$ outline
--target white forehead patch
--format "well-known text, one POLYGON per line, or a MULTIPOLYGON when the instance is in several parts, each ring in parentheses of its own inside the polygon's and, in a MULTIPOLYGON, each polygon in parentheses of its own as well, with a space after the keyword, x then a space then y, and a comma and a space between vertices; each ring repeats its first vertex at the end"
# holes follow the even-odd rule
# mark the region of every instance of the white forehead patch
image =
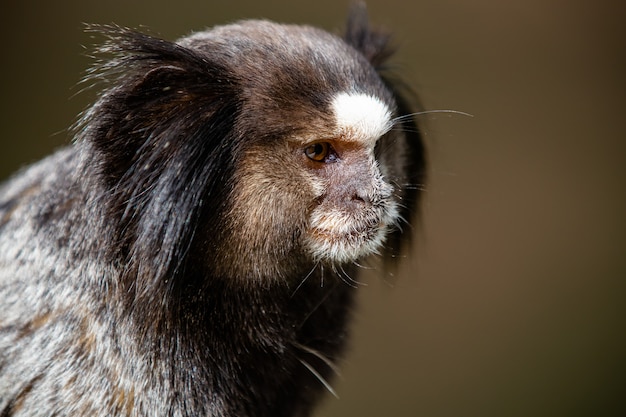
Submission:
POLYGON ((357 93, 341 93, 333 99, 332 106, 337 123, 339 134, 344 135, 346 140, 363 142, 365 145, 374 146, 376 140, 389 131, 392 126, 391 111, 387 105, 375 96, 357 93))

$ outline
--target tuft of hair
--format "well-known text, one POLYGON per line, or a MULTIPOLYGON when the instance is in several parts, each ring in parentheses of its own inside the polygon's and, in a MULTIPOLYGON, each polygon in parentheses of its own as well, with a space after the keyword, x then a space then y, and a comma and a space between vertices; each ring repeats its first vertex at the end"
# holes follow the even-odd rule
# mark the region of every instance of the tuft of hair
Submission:
POLYGON ((395 50, 391 43, 391 34, 387 31, 383 29, 375 29, 370 26, 367 8, 365 2, 354 2, 351 7, 344 34, 344 40, 350 45, 362 53, 375 68, 379 69, 394 54, 395 50))
POLYGON ((222 144, 234 141, 232 127, 238 112, 237 84, 227 69, 188 48, 122 27, 110 25, 90 25, 87 30, 101 35, 106 39, 96 52, 101 56, 113 56, 108 60, 101 60, 90 71, 87 80, 105 85, 97 103, 83 115, 76 126, 77 140, 90 142, 93 152, 91 157, 95 175, 106 184, 106 193, 102 197, 108 208, 107 215, 115 226, 107 246, 109 259, 125 265, 122 281, 127 286, 128 306, 161 304, 167 301, 182 274, 182 263, 194 241, 194 236, 201 215, 210 223, 219 224, 230 192, 236 150, 222 144))

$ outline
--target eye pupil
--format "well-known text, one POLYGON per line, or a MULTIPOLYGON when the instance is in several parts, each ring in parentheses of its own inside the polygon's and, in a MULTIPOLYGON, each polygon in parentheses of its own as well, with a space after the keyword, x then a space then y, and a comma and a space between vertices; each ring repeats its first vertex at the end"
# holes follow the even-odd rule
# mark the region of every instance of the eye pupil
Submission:
POLYGON ((330 151, 330 145, 325 142, 320 142, 309 145, 305 150, 305 153, 308 158, 314 161, 318 162, 322 162, 326 160, 329 155, 330 151))

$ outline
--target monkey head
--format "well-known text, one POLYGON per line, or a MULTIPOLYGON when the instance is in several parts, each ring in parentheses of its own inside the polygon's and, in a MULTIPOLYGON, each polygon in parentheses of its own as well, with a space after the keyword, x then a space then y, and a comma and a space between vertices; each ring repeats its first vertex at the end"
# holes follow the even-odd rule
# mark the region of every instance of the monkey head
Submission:
POLYGON ((264 282, 301 277, 317 265, 339 267, 374 253, 383 253, 387 260, 396 256, 407 237, 400 234, 400 223, 409 221, 416 205, 417 189, 423 180, 423 148, 408 105, 396 86, 384 73, 386 58, 390 55, 388 35, 368 28, 366 16, 353 15, 343 38, 312 27, 277 24, 265 21, 246 21, 199 32, 172 43, 118 28, 104 28, 111 40, 101 49, 117 58, 104 63, 96 73, 114 81, 83 119, 83 137, 94 145, 97 164, 116 192, 112 208, 121 217, 120 248, 127 247, 129 259, 161 258, 160 268, 177 267, 188 258, 206 267, 211 276, 233 277, 246 282, 264 282), (159 196, 151 199, 145 190, 159 196))
POLYGON ((240 152, 236 159, 235 179, 223 237, 226 243, 218 245, 224 273, 239 271, 234 275, 255 278, 280 278, 315 265, 340 266, 381 251, 388 233, 397 231, 402 220, 401 206, 411 209, 411 193, 406 186, 421 181, 421 153, 410 152, 421 146, 419 138, 406 136, 408 129, 403 118, 404 105, 361 51, 329 33, 308 27, 272 24, 257 21, 227 26, 183 40, 183 44, 215 55, 215 44, 221 45, 221 51, 241 89, 240 114, 234 126, 239 136, 240 152))

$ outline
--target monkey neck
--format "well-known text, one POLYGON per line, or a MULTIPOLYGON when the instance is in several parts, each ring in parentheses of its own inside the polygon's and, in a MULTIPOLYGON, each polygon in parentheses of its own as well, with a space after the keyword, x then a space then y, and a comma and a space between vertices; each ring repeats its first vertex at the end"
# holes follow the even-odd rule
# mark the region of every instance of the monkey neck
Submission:
MULTIPOLYGON (((232 340, 243 345, 255 345, 281 349, 289 343, 316 324, 320 324, 331 329, 343 323, 343 318, 350 308, 353 289, 334 276, 322 275, 321 271, 315 271, 308 276, 304 274, 292 283, 276 282, 262 286, 255 283, 243 285, 244 280, 219 277, 205 277, 200 285, 191 285, 175 287, 170 294, 164 311, 160 314, 153 314, 152 317, 158 317, 154 335, 158 337, 168 337, 168 333, 172 332, 178 337, 183 336, 193 342, 203 345, 212 344, 214 340, 232 340)), ((145 323, 141 317, 139 321, 145 323)))
MULTIPOLYGON (((213 277, 200 289, 188 287, 173 293, 172 298, 167 304, 167 313, 158 315, 145 309, 134 311, 134 327, 150 325, 152 329, 140 333, 148 336, 138 341, 156 366, 154 371, 169 379, 173 389, 184 394, 190 385, 201 395, 218 395, 231 407, 238 410, 237 415, 292 415, 296 404, 310 404, 324 389, 322 383, 306 366, 312 367, 325 381, 332 378, 332 370, 320 357, 335 360, 341 352, 345 342, 348 313, 353 303, 354 289, 339 280, 325 276, 323 287, 320 272, 314 272, 304 281, 294 281, 293 285, 275 284, 263 287, 233 285, 233 280, 213 277), (294 401, 284 405, 285 409, 277 414, 276 405, 286 392, 294 401)), ((194 407, 188 403, 183 407, 194 407)))

